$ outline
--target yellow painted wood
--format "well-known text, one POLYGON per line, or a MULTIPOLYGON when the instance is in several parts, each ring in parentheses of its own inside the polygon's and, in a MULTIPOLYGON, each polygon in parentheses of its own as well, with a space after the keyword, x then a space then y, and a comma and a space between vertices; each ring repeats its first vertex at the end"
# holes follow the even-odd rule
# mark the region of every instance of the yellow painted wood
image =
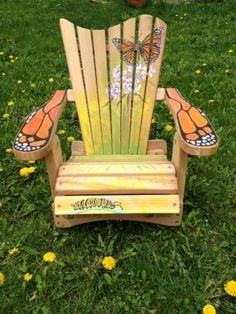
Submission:
POLYGON ((114 161, 121 162, 126 162, 130 161, 135 162, 157 162, 161 160, 166 160, 166 156, 164 155, 122 155, 116 154, 118 155, 96 155, 90 156, 92 155, 84 156, 71 156, 70 160, 73 160, 80 163, 83 162, 95 162, 93 163, 102 162, 106 162, 110 161, 116 162, 114 161))
POLYGON ((73 94, 75 99, 80 125, 81 130, 84 141, 86 153, 89 154, 95 153, 94 152, 93 142, 91 128, 87 104, 83 81, 81 72, 80 61, 78 51, 75 28, 72 23, 64 19, 60 19, 60 24, 64 47, 72 85, 73 89, 73 94))
MULTIPOLYGON (((129 77, 130 81, 129 83, 132 87, 133 83, 133 74, 134 66, 128 64, 123 59, 122 64, 122 89, 121 112, 121 153, 126 155, 129 151, 129 141, 131 118, 132 93, 133 92, 127 93, 127 88, 124 88, 124 84, 128 85, 127 84, 125 79, 129 77)), ((132 18, 123 23, 123 35, 122 42, 127 42, 128 41, 134 43, 135 41, 135 29, 136 19, 132 18)))
POLYGON ((111 130, 110 107, 109 98, 107 90, 108 86, 108 75, 107 62, 106 45, 105 30, 93 30, 92 32, 94 52, 95 67, 96 69, 97 87, 98 97, 100 109, 100 113, 102 133, 103 150, 104 154, 112 154, 112 143, 111 130))
POLYGON ((145 176, 143 175, 135 176, 117 175, 106 177, 108 176, 78 176, 58 177, 56 184, 56 195, 69 195, 92 194, 170 194, 177 193, 177 184, 176 177, 172 175, 163 175, 154 176, 150 175, 145 176))
POLYGON ((161 36, 160 49, 160 55, 158 59, 153 63, 149 65, 154 69, 154 73, 152 77, 150 77, 150 70, 149 70, 146 89, 145 100, 143 108, 142 120, 140 129, 140 133, 138 149, 138 154, 145 154, 147 149, 147 143, 149 136, 151 123, 153 112, 157 91, 160 71, 164 49, 167 28, 165 23, 161 19, 156 18, 155 20, 154 29, 158 27, 162 28, 161 36))
POLYGON ((84 195, 82 196, 56 196, 55 201, 54 209, 55 215, 82 215, 86 214, 90 215, 95 214, 179 214, 179 199, 178 195, 102 195, 84 195))
MULTIPOLYGON (((141 87, 138 93, 133 93, 133 105, 131 123, 130 141, 129 154, 138 154, 138 147, 140 130, 142 117, 143 105, 145 97, 146 83, 146 79, 141 79, 141 87)), ((139 21, 139 26, 138 39, 141 43, 146 36, 152 32, 152 27, 153 17, 149 15, 141 15, 139 21)), ((142 72, 146 73, 148 69, 148 65, 144 61, 137 52, 136 67, 138 63, 142 68, 142 72)), ((135 77, 136 83, 138 83, 138 77, 136 73, 135 77)), ((137 68, 136 71, 137 73, 137 68)))
MULTIPOLYGON (((113 84, 116 84, 120 91, 121 85, 119 82, 119 77, 115 77, 115 67, 118 73, 121 66, 121 55, 114 45, 112 39, 116 38, 121 39, 121 28, 119 24, 108 29, 108 35, 109 55, 110 77, 110 90, 113 84)), ((112 142, 113 154, 120 154, 121 150, 121 127, 120 123, 121 113, 121 92, 117 97, 117 99, 110 99, 111 112, 112 134, 112 142)))
POLYGON ((83 71, 84 85, 85 90, 87 99, 89 113, 90 121, 92 132, 94 147, 94 154, 103 154, 103 147, 101 126, 100 111, 98 99, 96 78, 93 51, 91 32, 90 30, 81 27, 77 27, 78 38, 79 40, 80 53, 83 71))
MULTIPOLYGON (((107 164, 101 163, 88 163, 68 164, 64 163, 60 168, 58 176, 92 176, 101 175, 105 176, 118 175, 164 175, 175 175, 175 169, 174 165, 170 162, 165 161, 165 163, 133 163, 105 163, 107 164)), ((109 178, 106 179, 109 180, 109 178)))

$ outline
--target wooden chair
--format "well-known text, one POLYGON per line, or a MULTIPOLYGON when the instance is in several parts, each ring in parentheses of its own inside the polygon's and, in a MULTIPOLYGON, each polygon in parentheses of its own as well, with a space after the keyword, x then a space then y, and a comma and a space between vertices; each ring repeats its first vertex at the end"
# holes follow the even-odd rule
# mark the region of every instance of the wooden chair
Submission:
POLYGON ((59 227, 67 227, 92 221, 110 219, 143 221, 171 226, 179 225, 182 219, 184 191, 188 156, 207 156, 215 153, 218 146, 216 133, 204 113, 185 100, 175 88, 157 88, 167 29, 166 24, 161 20, 148 15, 142 15, 138 18, 132 18, 121 24, 111 27, 107 30, 93 30, 77 27, 65 19, 60 20, 62 36, 73 90, 58 90, 48 102, 29 116, 17 135, 14 144, 14 154, 19 160, 45 159, 54 202, 53 208, 55 224, 59 227), (56 134, 56 128, 62 111, 67 102, 76 102, 83 141, 73 142, 71 158, 63 163, 59 139, 56 134), (174 118, 176 129, 171 162, 166 157, 166 142, 162 140, 149 140, 149 135, 155 101, 163 101, 169 108, 174 118))

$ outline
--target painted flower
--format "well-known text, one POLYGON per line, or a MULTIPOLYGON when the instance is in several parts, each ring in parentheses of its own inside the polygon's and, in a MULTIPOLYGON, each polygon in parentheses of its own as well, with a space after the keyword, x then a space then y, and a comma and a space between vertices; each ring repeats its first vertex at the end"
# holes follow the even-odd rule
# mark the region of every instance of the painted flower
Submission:
POLYGON ((216 311, 214 306, 210 304, 208 304, 204 306, 202 312, 204 314, 216 314, 216 311))
POLYGON ((14 106, 14 102, 12 101, 8 101, 7 104, 9 107, 14 106))
POLYGON ((169 132, 171 132, 173 130, 173 126, 169 125, 171 124, 166 124, 164 128, 164 131, 169 132))
POLYGON ((2 115, 3 119, 8 119, 10 115, 11 114, 5 113, 2 115))
POLYGON ((50 77, 48 80, 49 83, 53 83, 54 82, 54 78, 50 77))
POLYGON ((4 284, 5 280, 5 276, 1 271, 0 273, 0 286, 4 284))
POLYGON ((11 148, 6 148, 5 152, 8 153, 12 153, 13 151, 13 149, 11 148))
POLYGON ((224 288, 225 292, 231 296, 236 297, 236 281, 232 280, 230 281, 228 281, 224 286, 224 288))
POLYGON ((28 282, 32 279, 33 275, 27 272, 28 273, 25 273, 23 278, 24 280, 24 281, 28 282))
POLYGON ((76 141, 74 140, 76 139, 72 136, 68 136, 70 137, 67 137, 67 141, 70 142, 76 141))
POLYGON ((43 255, 43 261, 50 263, 54 262, 56 258, 56 254, 53 252, 50 251, 46 253, 43 255))
POLYGON ((116 264, 117 261, 111 256, 107 256, 103 258, 102 263, 103 267, 108 270, 113 270, 111 269, 115 268, 116 264))
POLYGON ((15 247, 13 248, 8 251, 9 255, 16 255, 21 252, 20 251, 18 248, 17 248, 15 247))

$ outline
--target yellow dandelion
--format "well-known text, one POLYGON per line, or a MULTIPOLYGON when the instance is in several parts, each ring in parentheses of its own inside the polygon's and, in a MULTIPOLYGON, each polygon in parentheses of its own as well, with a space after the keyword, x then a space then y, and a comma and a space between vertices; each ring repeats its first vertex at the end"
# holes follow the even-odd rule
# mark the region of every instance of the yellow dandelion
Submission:
POLYGON ((63 129, 59 130, 58 130, 57 134, 61 135, 65 134, 65 130, 61 130, 63 129))
POLYGON ((25 177, 30 175, 29 170, 30 169, 26 167, 22 167, 24 168, 21 168, 19 172, 20 176, 25 177))
POLYGON ((173 127, 171 125, 167 124, 166 124, 164 128, 165 133, 166 132, 169 132, 173 130, 173 127))
POLYGON ((76 139, 72 136, 68 136, 70 137, 67 137, 67 141, 70 142, 76 141, 74 140, 76 139))
POLYGON ((34 89, 35 87, 36 89, 36 84, 35 83, 31 83, 30 86, 30 87, 34 89))
POLYGON ((152 124, 154 124, 156 122, 154 118, 152 120, 152 124))
POLYGON ((177 14, 174 16, 178 17, 180 15, 177 14))
POLYGON ((185 14, 184 12, 184 16, 187 16, 186 12, 185 14))
POLYGON ((195 88, 194 93, 196 93, 196 94, 200 92, 197 88, 196 90, 195 88))
POLYGON ((180 19, 183 20, 183 17, 181 15, 180 19))
POLYGON ((11 59, 10 62, 13 63, 16 61, 13 59, 11 59))
POLYGON ((230 53, 233 53, 233 49, 229 49, 228 52, 228 53, 232 54, 230 53))
POLYGON ((12 153, 13 151, 13 149, 11 148, 6 148, 5 151, 7 153, 12 153))
POLYGON ((8 119, 10 115, 11 114, 5 113, 2 115, 3 119, 8 119))
POLYGON ((216 314, 216 311, 214 306, 210 304, 208 304, 204 306, 202 312, 204 314, 216 314))
POLYGON ((18 85, 23 83, 23 81, 21 80, 17 80, 17 82, 16 82, 18 85))
POLYGON ((43 260, 46 262, 50 263, 54 262, 56 258, 56 254, 54 252, 50 252, 50 251, 48 252, 43 255, 43 260))
POLYGON ((0 207, 2 207, 3 203, 0 199, 0 207))
POLYGON ((48 80, 49 83, 53 83, 54 82, 54 78, 50 77, 48 80))
POLYGON ((6 73, 4 72, 2 72, 2 76, 6 76, 6 73))
POLYGON ((0 285, 3 285, 5 281, 5 276, 1 271, 0 273, 0 285))
POLYGON ((14 102, 12 101, 8 101, 7 104, 9 107, 14 106, 14 102))
POLYGON ((15 60, 18 60, 19 58, 20 57, 15 57, 15 60))
POLYGON ((29 160, 28 163, 30 164, 34 164, 35 162, 35 160, 29 160))
POLYGON ((201 75, 201 70, 199 69, 198 68, 195 72, 195 74, 199 75, 200 73, 201 75))
POLYGON ((224 286, 224 288, 225 292, 231 296, 236 297, 236 281, 232 280, 230 281, 228 281, 224 286))
POLYGON ((15 247, 13 248, 8 251, 9 255, 16 255, 21 252, 20 251, 18 248, 17 248, 15 247))
POLYGON ((203 62, 202 67, 207 67, 207 65, 208 64, 204 63, 203 62))
POLYGON ((228 74, 230 74, 231 73, 229 69, 225 69, 225 73, 228 74))
POLYGON ((210 104, 213 104, 215 101, 212 99, 208 100, 209 105, 210 104))
POLYGON ((25 90, 20 91, 23 93, 25 93, 25 90))
POLYGON ((14 59, 14 56, 13 55, 9 55, 9 59, 14 59))
POLYGON ((4 55, 4 52, 2 51, 0 51, 0 55, 4 55))
POLYGON ((108 270, 113 270, 111 269, 115 268, 116 264, 117 261, 111 256, 107 256, 103 258, 102 263, 103 267, 108 270))
POLYGON ((0 172, 3 172, 4 170, 1 166, 0 168, 0 172))
POLYGON ((29 166, 28 171, 30 174, 35 172, 35 167, 30 167, 29 166))
POLYGON ((24 281, 28 282, 32 279, 33 275, 27 272, 28 273, 25 273, 23 278, 24 280, 24 281))

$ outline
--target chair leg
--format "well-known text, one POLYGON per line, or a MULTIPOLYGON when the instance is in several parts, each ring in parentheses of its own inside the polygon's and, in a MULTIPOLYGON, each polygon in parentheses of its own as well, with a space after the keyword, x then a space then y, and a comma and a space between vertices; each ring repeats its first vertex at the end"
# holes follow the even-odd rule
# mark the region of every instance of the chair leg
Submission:
POLYGON ((179 221, 178 225, 180 225, 182 220, 183 210, 183 204, 185 185, 187 169, 188 155, 188 154, 184 152, 180 146, 180 142, 177 132, 174 137, 174 140, 172 154, 172 161, 175 166, 176 170, 177 179, 178 185, 178 191, 180 202, 180 208, 179 221))
POLYGON ((52 148, 48 155, 46 156, 45 160, 48 174, 49 178, 50 185, 53 198, 55 195, 55 188, 58 172, 59 168, 61 165, 63 161, 62 155, 60 142, 58 136, 56 136, 53 143, 52 148))

